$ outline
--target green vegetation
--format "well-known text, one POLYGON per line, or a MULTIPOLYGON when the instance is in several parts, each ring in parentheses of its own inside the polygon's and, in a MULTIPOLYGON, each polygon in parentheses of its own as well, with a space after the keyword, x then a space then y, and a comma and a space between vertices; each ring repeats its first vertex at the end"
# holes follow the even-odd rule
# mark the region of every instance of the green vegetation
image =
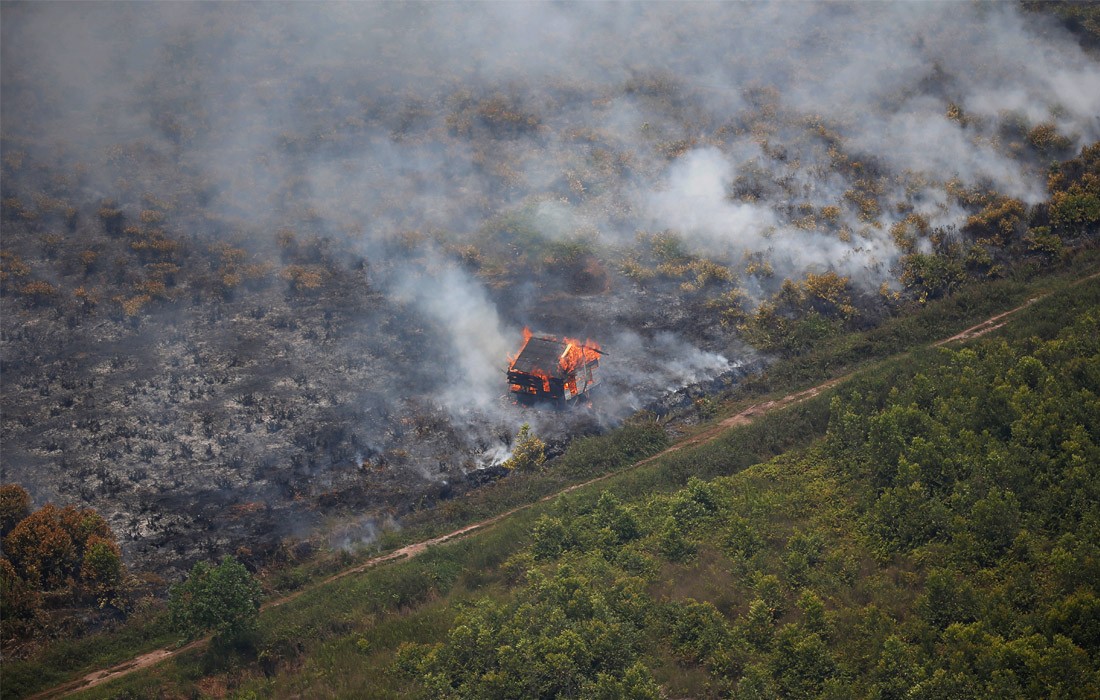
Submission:
MULTIPOLYGON (((658 690, 677 697, 1094 697, 1100 682, 1095 625, 1100 534, 1096 474, 1100 418, 1100 284, 1092 281, 1029 306, 995 336, 961 349, 928 349, 863 372, 834 394, 825 394, 707 442, 514 515, 470 539, 318 589, 261 616, 259 661, 223 676, 241 697, 301 694, 448 697, 653 697, 658 690)), ((147 695, 197 682, 202 666, 183 658, 154 677, 135 676, 90 695, 147 695)))
POLYGON ((261 586, 240 562, 227 555, 216 567, 202 561, 196 563, 185 581, 173 587, 170 595, 169 608, 171 625, 190 638, 213 631, 215 647, 240 642, 255 629, 262 596, 261 586))
POLYGON ((234 550, 244 563, 198 564, 183 585, 129 573, 107 522, 93 511, 47 505, 35 513, 22 487, 0 487, 0 592, 5 694, 19 696, 186 635, 213 633, 214 645, 124 683, 131 694, 523 696, 937 696, 1056 694, 1094 686, 1097 613, 1094 579, 1095 349, 1095 286, 1064 292, 1100 262, 1100 144, 1085 145, 1094 120, 1071 89, 1095 57, 1099 11, 1086 3, 1023 3, 1037 18, 986 5, 884 13, 872 4, 797 8, 777 36, 774 8, 746 6, 596 8, 553 5, 473 14, 426 6, 342 6, 310 18, 221 7, 172 17, 121 4, 92 11, 78 23, 56 22, 49 6, 5 8, 10 54, 4 84, 0 275, 7 371, 3 429, 13 478, 91 503, 126 528, 130 551, 170 573, 181 562, 234 550), (502 329, 529 323, 676 340, 648 357, 677 365, 679 341, 710 352, 751 345, 775 364, 724 395, 692 396, 673 414, 639 414, 606 435, 572 440, 609 424, 600 408, 542 441, 523 424, 504 470, 475 470, 489 435, 505 437, 522 419, 467 430, 447 405, 456 353, 481 342, 491 306, 502 329), (322 545, 331 524, 393 522, 376 544, 383 552, 505 514, 470 540, 330 582, 371 555, 322 545), (921 347, 1050 291, 1057 297, 1014 317, 999 338, 959 352, 921 347), (480 43, 508 48, 542 12, 534 36, 571 49, 531 71, 509 51, 475 51, 461 30, 485 19, 480 43), (854 373, 842 387, 725 434, 719 422, 753 404, 854 373), (69 139, 74 96, 103 128, 69 139), (924 68, 877 81, 881 55, 924 68), (41 47, 85 45, 93 36, 110 61, 41 47), (303 595, 257 617, 261 590, 272 600, 296 590, 303 595), (301 515, 312 527, 306 543, 277 526, 301 515), (698 69, 718 59, 737 67, 735 81, 698 69), (852 98, 815 103, 817 92, 852 98))
POLYGON ((542 440, 530 433, 530 426, 527 422, 520 427, 512 455, 502 463, 505 468, 511 470, 530 471, 540 469, 546 461, 545 450, 546 445, 542 440))
MULTIPOLYGON (((866 367, 905 348, 952 334, 981 319, 1051 290, 1062 303, 1077 297, 1080 287, 1066 291, 1068 284, 1096 265, 1095 251, 1085 251, 1067 259, 1064 273, 1032 280, 1012 278, 964 286, 950 297, 931 302, 917 312, 892 318, 869 332, 844 334, 798 358, 776 362, 760 377, 736 389, 720 412, 720 417, 739 410, 746 402, 803 388, 810 380, 866 367)), ((655 453, 669 443, 663 427, 643 417, 605 435, 578 440, 546 470, 513 474, 464 498, 406 516, 403 530, 384 534, 383 550, 425 539, 559 491, 571 483, 613 472, 655 453)), ((693 474, 706 478, 738 471, 824 435, 830 413, 827 399, 809 401, 776 418, 769 416, 744 429, 729 432, 708 446, 671 454, 658 463, 606 481, 598 488, 613 488, 623 499, 681 485, 693 474)), ((164 612, 142 605, 125 627, 104 636, 55 643, 31 660, 5 663, 5 684, 15 697, 59 683, 78 670, 104 667, 173 640, 164 612)), ((368 608, 353 606, 340 613, 337 629, 371 629, 374 635, 384 610, 398 610, 444 594, 461 598, 467 585, 457 579, 469 561, 467 545, 453 545, 394 568, 406 569, 397 598, 379 592, 393 585, 389 577, 380 583, 381 570, 363 576, 373 582, 352 598, 371 601, 368 608)), ((306 650, 297 641, 314 634, 321 644, 333 635, 315 622, 331 613, 332 591, 318 595, 310 593, 280 611, 281 616, 310 600, 302 615, 312 621, 306 627, 280 623, 277 634, 261 616, 259 654, 264 669, 298 664, 306 650)), ((351 564, 354 560, 341 553, 266 573, 264 587, 275 593, 295 590, 351 564)), ((478 537, 479 547, 492 547, 494 568, 525 541, 543 507, 531 511, 511 518, 478 537), (485 538, 498 532, 506 533, 485 546, 485 538)), ((1055 334, 1071 312, 1049 300, 1034 305, 1018 315, 1001 332, 1023 337, 1055 334)), ((485 567, 474 587, 500 579, 485 567)), ((406 642, 421 638, 386 628, 406 642)), ((743 535, 749 547, 757 536, 743 535)))

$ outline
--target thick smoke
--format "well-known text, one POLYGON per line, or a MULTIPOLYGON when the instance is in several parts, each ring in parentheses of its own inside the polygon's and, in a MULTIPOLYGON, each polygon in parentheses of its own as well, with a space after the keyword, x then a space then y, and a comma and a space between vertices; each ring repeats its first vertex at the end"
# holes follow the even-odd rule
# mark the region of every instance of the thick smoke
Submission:
MULTIPOLYGON (((48 148, 60 135, 66 156, 87 163, 103 191, 111 191, 110 172, 98 171, 113 146, 132 141, 171 153, 208 182, 226 213, 261 219, 278 217, 307 198, 334 219, 360 217, 363 235, 371 239, 407 227, 476 228, 484 219, 484 203, 492 212, 544 191, 590 149, 561 140, 566 124, 604 131, 606 140, 634 147, 634 176, 621 179, 622 190, 655 186, 659 223, 687 232, 696 224, 706 244, 715 229, 684 206, 684 220, 668 216, 677 189, 659 184, 716 161, 718 148, 735 168, 763 139, 743 117, 747 88, 774 89, 775 111, 835 120, 850 151, 873 158, 894 173, 925 173, 936 181, 990 182, 1004 193, 1033 201, 1042 194, 1042 180, 999 148, 992 131, 1007 114, 1033 125, 1050 119, 1080 146, 1100 134, 1100 80, 1093 62, 1052 27, 1039 32, 1006 3, 661 5, 501 3, 475 4, 227 5, 9 4, 4 7, 5 125, 10 135, 37 131, 34 146, 48 148), (503 184, 473 165, 487 153, 435 135, 456 125, 456 105, 496 93, 542 121, 531 133, 491 145, 508 158, 512 181, 503 184), (715 128, 733 123, 733 136, 664 167, 648 139, 714 140, 715 128), (945 117, 949 102, 988 124, 964 126, 945 117), (372 113, 382 113, 390 133, 353 128, 372 113), (294 149, 302 134, 318 139, 310 148, 294 149)), ((803 138, 786 140, 784 159, 758 157, 775 181, 822 164, 821 145, 803 138)), ((729 209, 728 236, 757 235, 771 225, 768 200, 756 204, 747 235, 739 231, 749 210, 729 209)), ((848 182, 822 182, 806 201, 833 204, 848 182)), ((632 235, 629 223, 597 217, 608 234, 632 235)), ((729 185, 729 171, 716 173, 717 182, 729 185)))
POLYGON ((454 353, 438 370, 443 389, 437 397, 445 406, 462 410, 476 409, 487 410, 499 403, 501 380, 504 374, 505 358, 514 351, 519 329, 506 335, 497 309, 482 287, 468 275, 447 262, 439 261, 426 270, 406 273, 401 276, 395 290, 397 301, 407 301, 416 305, 443 330, 454 353))
MULTIPOLYGON (((683 258, 705 256, 728 268, 751 304, 809 272, 837 271, 865 290, 894 280, 901 252, 890 228, 917 213, 933 228, 958 226, 967 214, 952 191, 991 190, 1032 203, 1042 200, 1051 154, 1026 145, 1030 131, 1045 124, 1067 153, 1100 137, 1100 70, 1066 32, 1010 3, 146 3, 7 3, 3 4, 1 113, 6 195, 61 191, 92 214, 109 198, 134 221, 143 209, 155 208, 170 232, 204 241, 221 239, 276 260, 283 238, 334 241, 308 264, 340 255, 365 259, 373 307, 362 312, 363 333, 384 370, 357 370, 378 384, 363 402, 382 424, 405 406, 427 404, 445 413, 473 464, 499 459, 523 420, 545 433, 578 431, 559 415, 521 410, 508 401, 502 377, 507 356, 519 349, 521 329, 599 340, 608 351, 604 395, 594 408, 596 426, 610 425, 667 391, 730 371, 750 355, 735 335, 685 301, 693 282, 648 280, 625 273, 646 235, 667 232, 683 244, 683 258)), ((384 455, 403 427, 362 441, 384 455)), ((430 479, 446 459, 434 453, 415 468, 430 479)), ((306 362, 288 374, 310 376, 306 362)))

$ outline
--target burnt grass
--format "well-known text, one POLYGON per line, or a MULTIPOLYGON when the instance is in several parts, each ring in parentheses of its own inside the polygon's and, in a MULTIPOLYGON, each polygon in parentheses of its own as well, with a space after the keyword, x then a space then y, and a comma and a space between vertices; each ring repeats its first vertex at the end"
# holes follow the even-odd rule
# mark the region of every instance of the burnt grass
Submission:
MULTIPOLYGON (((783 251, 727 252, 712 261, 645 212, 644 201, 683 154, 716 148, 732 160, 762 137, 766 145, 730 186, 726 202, 769 206, 780 226, 859 246, 864 223, 881 232, 917 204, 925 185, 893 202, 899 173, 863 152, 845 120, 824 120, 782 104, 779 86, 750 81, 716 100, 713 85, 692 80, 710 57, 683 51, 661 21, 651 24, 655 45, 632 37, 631 45, 663 50, 628 71, 582 71, 516 85, 501 77, 470 75, 471 63, 436 60, 432 28, 414 40, 398 31, 357 62, 333 53, 322 67, 297 57, 314 58, 301 32, 343 50, 374 46, 336 14, 311 29, 296 17, 243 5, 196 8, 194 21, 162 36, 160 7, 118 6, 73 19, 108 55, 98 84, 59 84, 32 47, 55 45, 20 29, 46 6, 13 5, 5 15, 12 60, 5 60, 0 169, 0 481, 22 483, 35 501, 96 507, 115 529, 129 566, 176 578, 196 561, 234 553, 252 567, 295 559, 305 548, 367 545, 381 528, 500 479, 499 456, 526 420, 556 457, 576 438, 607 432, 639 408, 699 420, 715 408, 700 397, 727 390, 761 361, 737 334, 753 303, 784 294, 803 272, 783 251), (502 351, 499 378, 465 376, 460 346, 441 319, 398 290, 429 286, 442 268, 457 269, 520 343, 519 328, 598 339, 608 351, 594 404, 570 412, 516 407, 507 395, 502 351), (844 185, 810 196, 801 184, 829 173, 844 185), (390 48, 414 47, 408 62, 393 59, 390 48)), ((878 324, 895 312, 872 287, 843 281, 854 314, 847 320, 789 302, 792 353, 808 353, 878 324)), ((598 30, 574 67, 625 65, 622 49, 598 30)), ((380 28, 408 26, 424 7, 378 6, 380 28)), ((1020 158, 1041 171, 1066 152, 1012 143, 1020 158)), ((1031 221, 994 206, 989 226, 1012 229, 1015 246, 1031 221)), ((832 356, 784 366, 790 379, 822 375, 832 356)), ((751 63, 787 65, 790 47, 780 43, 751 63)), ((470 299, 442 287, 433 293, 467 315, 470 299)), ((963 208, 976 215, 997 198, 974 191, 963 208)), ((704 14, 688 18, 688 29, 727 26, 704 14)), ((1009 243, 985 256, 989 273, 1008 257, 1009 243)), ((81 47, 61 47, 65 60, 83 67, 81 47)), ((884 336, 880 348, 905 344, 884 336)), ((443 39, 462 31, 447 23, 443 39)))
MULTIPOLYGON (((54 293, 26 295, 9 275, 2 299, 2 407, 3 481, 23 484, 38 505, 51 502, 95 507, 110 521, 131 566, 175 577, 196 561, 233 553, 255 567, 296 557, 304 547, 366 545, 382 526, 505 476, 485 451, 511 440, 519 420, 536 421, 552 458, 576 437, 602 432, 618 421, 602 409, 598 394, 593 406, 567 411, 514 407, 501 377, 497 410, 455 417, 436 402, 431 392, 456 378, 452 348, 424 315, 379 289, 372 279, 387 272, 338 243, 318 238, 267 249, 238 249, 251 260, 310 267, 321 275, 316 287, 299 286, 269 270, 230 288, 223 282, 227 244, 223 237, 170 230, 154 234, 177 243, 170 259, 176 269, 160 292, 131 313, 123 305, 160 259, 144 258, 132 243, 149 232, 122 231, 135 216, 113 225, 100 202, 90 202, 64 219, 5 211, 3 249, 40 275, 47 270, 54 293), (64 230, 62 245, 46 246, 41 242, 54 230, 64 230), (98 253, 94 265, 83 264, 80 254, 91 249, 98 253), (361 527, 334 527, 350 520, 361 527)), ((628 280, 596 295, 564 295, 556 278, 539 285, 508 285, 494 290, 500 309, 515 308, 517 295, 553 298, 536 321, 547 326, 605 315, 619 328, 635 326, 643 333, 683 324, 698 314, 671 289, 665 295, 652 285, 641 296, 628 280), (661 315, 643 312, 658 295, 664 296, 661 315)), ((659 414, 684 408, 706 390, 729 385, 741 372, 667 395, 657 385, 629 387, 659 414)), ((611 374, 603 399, 611 400, 631 373, 611 374)))

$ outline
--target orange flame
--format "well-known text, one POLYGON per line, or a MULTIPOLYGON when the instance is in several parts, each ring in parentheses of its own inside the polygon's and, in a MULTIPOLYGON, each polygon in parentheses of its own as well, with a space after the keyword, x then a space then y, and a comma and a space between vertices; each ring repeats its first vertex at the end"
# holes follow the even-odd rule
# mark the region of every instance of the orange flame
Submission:
POLYGON ((533 333, 529 328, 525 326, 522 331, 523 337, 523 343, 518 351, 513 355, 508 356, 509 371, 514 365, 514 364, 528 344, 529 340, 533 337, 533 333))
POLYGON ((582 343, 577 339, 565 338, 566 347, 559 359, 559 365, 565 374, 566 378, 564 388, 569 394, 574 395, 578 394, 577 381, 577 372, 583 370, 591 363, 599 361, 600 347, 596 342, 589 339, 582 343))
MULTIPOLYGON (((565 337, 561 342, 565 346, 559 358, 558 363, 564 377, 564 389, 571 395, 577 395, 577 372, 584 373, 584 384, 586 388, 592 384, 592 375, 590 365, 598 363, 601 347, 593 340, 582 341, 565 337)), ((528 327, 523 328, 524 342, 515 356, 509 356, 509 370, 513 369, 517 361, 534 335, 528 327)), ((544 392, 551 393, 551 376, 543 368, 535 368, 528 373, 541 380, 544 392)), ((536 393, 535 389, 512 384, 511 391, 536 393)), ((556 338, 547 336, 542 339, 556 341, 556 338)))
POLYGON ((564 338, 566 346, 559 360, 560 367, 567 373, 572 373, 584 365, 598 360, 600 353, 600 346, 590 339, 583 342, 576 339, 564 338))

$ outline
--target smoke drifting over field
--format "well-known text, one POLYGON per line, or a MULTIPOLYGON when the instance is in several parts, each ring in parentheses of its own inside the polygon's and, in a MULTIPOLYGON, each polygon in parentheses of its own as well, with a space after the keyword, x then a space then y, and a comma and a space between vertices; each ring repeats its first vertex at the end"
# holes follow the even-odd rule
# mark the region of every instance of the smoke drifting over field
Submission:
MULTIPOLYGON (((141 261, 180 266, 178 287, 199 300, 201 284, 220 283, 234 323, 265 316, 247 297, 248 280, 275 281, 291 300, 320 298, 370 306, 346 311, 339 358, 315 405, 359 406, 355 442, 325 458, 334 464, 363 448, 431 478, 445 472, 446 448, 396 449, 412 430, 397 415, 426 404, 446 414, 454 453, 494 455, 523 419, 552 434, 562 417, 521 411, 504 397, 503 362, 519 345, 521 328, 600 340, 608 350, 606 394, 578 432, 614 423, 668 391, 728 371, 750 352, 732 323, 720 328, 716 300, 730 298, 750 312, 791 278, 836 271, 862 294, 896 281, 900 247, 893 228, 917 214, 927 225, 910 245, 924 251, 934 228, 960 225, 968 215, 958 191, 995 191, 1031 204, 1043 199, 1049 160, 1100 138, 1100 70, 1063 30, 1008 3, 351 3, 19 3, 4 3, 2 33, 3 197, 62 199, 84 217, 66 233, 76 254, 81 234, 114 206, 156 250, 165 238, 187 239, 190 251, 221 241, 236 247, 193 278, 179 259, 141 261), (369 383, 342 397, 339 377, 369 383), (274 261, 274 271, 242 260, 274 261)), ((310 309, 324 317, 293 347, 274 332, 264 337, 302 388, 330 352, 320 339, 335 334, 323 302, 310 309)), ((160 322, 154 306, 135 315, 153 339, 203 333, 203 320, 160 322)), ((135 303, 137 282, 118 271, 101 294, 135 303)), ((233 332, 213 350, 231 355, 262 341, 233 332)), ((64 289, 86 283, 44 265, 34 273, 64 289)), ((87 280, 109 277, 105 262, 87 280)), ((279 315, 279 332, 299 322, 279 315)), ((26 471, 41 458, 19 458, 26 471)))
POLYGON ((714 213, 737 241, 743 230, 784 226, 768 208, 795 198, 822 205, 834 203, 852 183, 830 175, 829 140, 813 137, 811 123, 825 122, 847 152, 898 176, 923 175, 934 184, 956 177, 969 184, 988 182, 1006 194, 1034 201, 1044 192, 1042 178, 1008 151, 996 134, 1005 119, 1035 125, 1049 120, 1079 147, 1100 135, 1100 78, 1094 62, 1054 28, 1027 24, 1008 3, 819 4, 466 4, 234 5, 9 4, 4 9, 5 134, 29 136, 38 150, 87 165, 89 182, 107 193, 117 188, 111 150, 137 141, 199 177, 227 216, 242 216, 252 227, 315 204, 324 218, 363 228, 359 235, 369 242, 406 228, 438 227, 460 233, 483 225, 485 214, 560 188, 564 170, 579 170, 597 147, 629 152, 629 164, 606 197, 624 209, 579 203, 605 237, 631 237, 652 194, 661 210, 660 224, 708 239, 714 226, 691 213, 677 222, 664 202, 667 182, 723 152, 730 167, 710 184, 727 186, 747 159, 776 185, 797 190, 764 194, 750 223, 739 209, 714 213), (498 100, 502 125, 488 113, 464 114, 490 97, 498 100), (451 137, 486 129, 491 144, 451 137), (783 158, 769 157, 758 149, 761 142, 784 147, 783 158), (975 120, 966 124, 947 118, 949 103, 975 120), (672 159, 661 141, 683 141, 672 159), (757 111, 773 121, 765 131, 757 111))

